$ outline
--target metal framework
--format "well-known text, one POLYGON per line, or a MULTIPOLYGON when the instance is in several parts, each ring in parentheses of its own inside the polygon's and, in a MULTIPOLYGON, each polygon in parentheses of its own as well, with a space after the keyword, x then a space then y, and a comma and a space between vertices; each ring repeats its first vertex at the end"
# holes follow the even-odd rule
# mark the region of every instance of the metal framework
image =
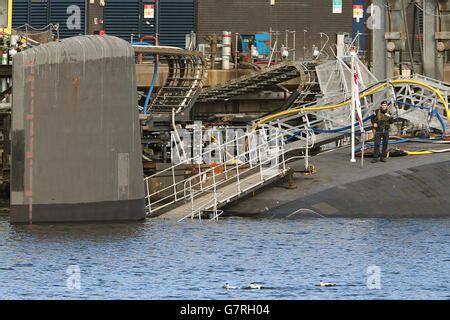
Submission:
POLYGON ((206 102, 225 101, 232 98, 248 94, 267 89, 274 85, 282 83, 298 77, 300 77, 300 86, 298 90, 300 92, 305 84, 311 77, 308 72, 314 69, 310 67, 313 62, 284 62, 274 66, 268 67, 254 73, 237 78, 221 86, 204 90, 199 97, 198 102, 206 102))
POLYGON ((168 75, 164 85, 158 92, 156 97, 150 104, 149 109, 151 113, 162 113, 171 115, 173 109, 178 114, 191 108, 196 101, 206 79, 207 73, 203 57, 200 52, 186 50, 174 47, 137 45, 133 46, 136 53, 158 56, 160 60, 166 62, 169 68, 168 75))
MULTIPOLYGON (((220 208, 230 202, 250 192, 257 190, 268 183, 284 176, 288 172, 287 163, 295 158, 286 159, 285 144, 286 133, 269 127, 264 127, 257 130, 252 130, 244 134, 237 133, 223 144, 218 145, 216 150, 208 150, 198 155, 157 173, 145 179, 146 199, 148 213, 153 216, 163 213, 167 217, 180 221, 189 218, 201 218, 204 212, 213 212, 213 219, 217 219, 221 213, 220 208), (223 153, 223 161, 203 168, 204 159, 209 158, 211 152, 223 153), (180 179, 175 175, 180 171, 191 171, 187 178, 180 179), (165 177, 168 182, 163 186, 155 182, 165 177)), ((310 148, 314 147, 309 144, 303 147, 310 148)))
MULTIPOLYGON (((387 80, 378 81, 358 59, 356 63, 361 81, 361 102, 363 118, 367 127, 371 127, 369 119, 372 114, 379 106, 382 100, 392 101, 391 111, 397 118, 408 121, 407 128, 434 129, 439 130, 444 133, 448 130, 447 125, 448 118, 447 111, 450 92, 450 86, 443 82, 419 75, 406 78, 398 77, 387 80)), ((309 104, 298 106, 294 105, 289 111, 271 115, 257 121, 256 124, 266 124, 282 130, 291 130, 297 127, 299 131, 307 129, 313 130, 316 145, 328 142, 332 139, 337 139, 349 134, 351 122, 349 82, 351 78, 351 71, 345 59, 318 66, 318 76, 325 97, 309 104), (334 72, 325 71, 327 67, 334 72)), ((301 135, 296 135, 298 139, 302 139, 301 135)))

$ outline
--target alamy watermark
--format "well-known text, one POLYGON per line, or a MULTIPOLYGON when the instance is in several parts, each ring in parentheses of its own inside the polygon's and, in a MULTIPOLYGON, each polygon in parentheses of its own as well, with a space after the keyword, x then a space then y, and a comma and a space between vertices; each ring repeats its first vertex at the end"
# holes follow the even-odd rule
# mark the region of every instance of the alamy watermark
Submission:
POLYGON ((66 273, 69 277, 66 280, 66 288, 72 291, 81 289, 81 270, 79 266, 77 265, 71 265, 67 267, 66 273))
POLYGON ((382 22, 381 15, 381 8, 376 5, 372 4, 367 8, 366 12, 369 16, 367 19, 366 23, 366 27, 370 30, 378 30, 382 29, 381 20, 382 22))
POLYGON ((66 23, 68 30, 81 30, 81 10, 79 6, 75 5, 72 5, 67 8, 66 12, 69 16, 66 22, 66 23))
POLYGON ((381 288, 381 268, 378 266, 373 265, 368 267, 367 268, 367 288, 370 290, 380 290, 381 288))

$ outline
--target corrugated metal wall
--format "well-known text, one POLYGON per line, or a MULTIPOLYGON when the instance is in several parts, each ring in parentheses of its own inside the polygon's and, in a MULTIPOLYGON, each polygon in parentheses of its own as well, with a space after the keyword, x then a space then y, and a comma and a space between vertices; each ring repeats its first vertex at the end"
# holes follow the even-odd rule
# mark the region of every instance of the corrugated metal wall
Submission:
MULTIPOLYGON (((163 45, 185 47, 185 35, 195 30, 196 0, 159 0, 159 12, 156 12, 156 19, 144 19, 144 4, 155 4, 155 0, 106 0, 104 16, 105 30, 108 34, 130 41, 133 34, 135 40, 144 35, 155 35, 158 22, 160 38, 163 45)), ((51 23, 60 23, 60 34, 61 38, 77 35, 85 32, 85 15, 86 0, 14 0, 13 7, 13 27, 17 27, 28 23, 35 28, 41 28, 51 23), (68 17, 67 8, 71 5, 78 5, 82 10, 82 30, 68 30, 66 21, 68 17)))
POLYGON ((191 31, 195 31, 195 0, 160 0, 160 24, 159 29, 161 45, 184 47, 185 45, 186 39, 185 35, 190 33, 191 31))
POLYGON ((150 4, 151 5, 156 5, 155 1, 117 0, 107 0, 104 13, 105 29, 107 34, 119 37, 127 41, 130 41, 133 34, 133 41, 137 41, 142 36, 154 36, 156 33, 156 18, 159 14, 155 13, 155 19, 144 19, 144 5, 150 4))
POLYGON ((138 37, 140 33, 139 29, 141 10, 141 5, 140 1, 132 0, 107 0, 104 12, 104 27, 107 34, 119 37, 125 40, 130 41, 132 33, 136 37, 138 37))
POLYGON ((13 27, 17 28, 18 27, 23 25, 28 22, 28 8, 29 10, 28 4, 28 0, 14 0, 13 3, 13 27))
POLYGON ((43 28, 51 23, 55 24, 59 24, 60 37, 63 38, 85 33, 85 0, 13 0, 13 28, 17 28, 24 25, 26 23, 37 29, 43 28), (70 29, 67 24, 67 20, 73 13, 67 11, 70 5, 75 5, 79 7, 81 15, 80 16, 80 28, 70 29))
POLYGON ((156 28, 159 23, 159 32, 161 45, 185 47, 185 35, 195 30, 195 0, 159 0, 159 11, 155 14, 158 21, 151 19, 145 19, 143 15, 145 4, 155 4, 155 1, 117 0, 107 0, 105 10, 105 30, 108 34, 120 37, 128 41, 131 39, 131 33, 136 41, 141 36, 149 35, 153 37, 156 33, 156 28))
POLYGON ((144 18, 141 24, 141 31, 140 29, 141 36, 155 36, 157 32, 156 33, 156 29, 157 23, 156 18, 158 18, 160 13, 156 13, 156 5, 155 1, 142 1, 141 10, 143 10, 144 5, 149 4, 155 5, 155 19, 146 19, 144 18))
MULTIPOLYGON (((310 53, 312 44, 320 45, 320 32, 330 35, 330 41, 335 41, 335 35, 339 32, 352 32, 352 19, 353 13, 352 0, 343 0, 343 9, 341 14, 332 14, 332 0, 277 0, 275 6, 270 6, 270 0, 260 0, 197 0, 197 28, 200 42, 207 34, 225 31, 244 33, 268 32, 270 27, 276 31, 295 30, 296 34, 297 57, 301 57, 303 53, 304 30, 308 31, 305 38, 310 53)), ((284 34, 280 37, 280 41, 285 42, 284 34)))
POLYGON ((48 6, 48 2, 43 0, 41 1, 35 1, 31 0, 30 19, 30 24, 35 27, 38 28, 42 28, 48 25, 49 24, 48 17, 49 8, 48 6))
POLYGON ((65 1, 58 1, 52 0, 50 8, 50 15, 49 22, 54 23, 58 23, 60 26, 60 37, 65 38, 82 34, 85 34, 86 29, 85 20, 86 4, 85 0, 65 1), (74 29, 70 30, 67 26, 67 18, 70 16, 67 12, 69 5, 74 5, 79 7, 81 11, 81 19, 80 23, 81 29, 74 29))

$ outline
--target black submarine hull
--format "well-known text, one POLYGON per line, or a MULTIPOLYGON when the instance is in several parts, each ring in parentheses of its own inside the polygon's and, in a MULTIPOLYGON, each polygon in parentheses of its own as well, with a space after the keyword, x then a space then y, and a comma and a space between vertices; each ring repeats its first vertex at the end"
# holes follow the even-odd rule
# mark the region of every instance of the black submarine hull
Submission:
MULTIPOLYGON (((268 218, 284 218, 293 219, 307 217, 341 217, 368 218, 383 217, 387 218, 410 217, 441 217, 450 216, 450 160, 449 153, 391 158, 385 163, 370 163, 370 158, 366 159, 362 167, 359 159, 357 163, 350 163, 349 149, 345 149, 311 158, 310 161, 316 166, 318 173, 307 176, 301 173, 294 173, 294 181, 296 189, 288 189, 288 184, 286 180, 275 183, 261 190, 258 194, 252 195, 236 203, 231 204, 224 208, 225 214, 229 216, 268 218)), ((299 162, 289 165, 297 172, 304 168, 304 162, 299 162)))

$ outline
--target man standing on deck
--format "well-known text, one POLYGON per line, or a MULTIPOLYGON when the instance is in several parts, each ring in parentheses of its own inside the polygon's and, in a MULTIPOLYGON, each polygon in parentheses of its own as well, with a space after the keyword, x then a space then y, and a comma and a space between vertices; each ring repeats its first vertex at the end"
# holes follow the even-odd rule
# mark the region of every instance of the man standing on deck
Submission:
POLYGON ((380 109, 376 110, 372 116, 371 120, 375 131, 375 138, 374 153, 372 163, 376 163, 380 159, 381 162, 386 162, 387 149, 388 145, 390 125, 394 122, 393 116, 389 114, 388 109, 388 105, 386 101, 382 101, 380 109), (381 140, 382 142, 382 151, 380 155, 380 150, 381 140))

